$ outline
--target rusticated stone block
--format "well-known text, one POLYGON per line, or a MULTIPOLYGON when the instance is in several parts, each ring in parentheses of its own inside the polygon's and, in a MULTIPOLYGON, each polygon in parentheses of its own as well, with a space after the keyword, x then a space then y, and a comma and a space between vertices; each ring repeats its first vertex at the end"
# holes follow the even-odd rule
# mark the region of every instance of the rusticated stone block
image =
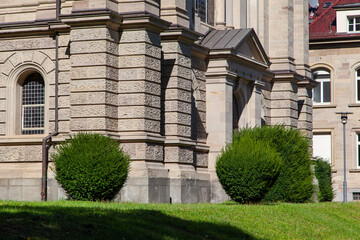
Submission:
POLYGON ((89 54, 73 55, 71 57, 71 63, 72 67, 83 66, 89 66, 104 65, 112 67, 117 67, 118 65, 118 57, 116 56, 104 53, 93 53, 89 54))
POLYGON ((176 99, 182 101, 187 102, 191 102, 191 93, 192 92, 179 89, 167 89, 166 92, 165 99, 168 100, 176 99))
POLYGON ((73 118, 70 123, 70 127, 71 131, 117 131, 118 126, 117 124, 117 120, 115 119, 101 118, 73 118))
POLYGON ((94 41, 87 41, 75 42, 71 43, 71 54, 79 54, 98 53, 105 53, 118 54, 118 44, 113 42, 102 40, 98 40, 94 41))
POLYGON ((118 88, 119 93, 146 93, 156 95, 160 95, 161 91, 161 87, 160 84, 144 81, 121 81, 117 84, 119 85, 118 88))
POLYGON ((164 82, 163 85, 167 85, 162 87, 166 88, 165 87, 168 89, 175 88, 183 89, 184 90, 191 91, 192 84, 191 79, 187 79, 176 77, 162 77, 168 81, 162 81, 164 82))
POLYGON ((193 164, 193 151, 191 148, 174 146, 165 146, 164 151, 165 149, 165 162, 169 162, 186 163, 193 164))
POLYGON ((165 53, 164 56, 164 65, 166 65, 171 62, 172 64, 170 65, 177 65, 191 68, 191 58, 187 56, 180 54, 174 53, 168 54, 170 53, 165 53), (171 60, 173 61, 168 61, 171 60))
POLYGON ((31 145, 29 146, 0 146, 0 162, 15 162, 34 161, 41 161, 41 145, 31 145))
POLYGON ((186 125, 190 126, 191 124, 191 115, 189 114, 180 113, 176 112, 166 112, 165 115, 165 123, 168 124, 179 124, 186 125))
POLYGON ((191 104, 187 102, 183 102, 175 100, 167 100, 165 104, 165 111, 170 112, 177 112, 186 113, 190 114, 191 112, 191 104))
POLYGON ((160 108, 160 96, 156 96, 147 94, 139 93, 141 94, 132 93, 134 94, 122 94, 118 95, 118 105, 121 106, 137 106, 141 105, 144 106, 155 107, 160 108))
POLYGON ((88 79, 105 78, 118 79, 118 73, 119 75, 118 69, 113 67, 107 66, 83 66, 85 67, 80 67, 72 68, 71 70, 70 77, 75 80, 78 79, 88 79))
POLYGON ((70 88, 71 92, 84 92, 101 91, 105 91, 116 92, 118 88, 117 83, 116 81, 112 81, 103 79, 99 79, 95 80, 81 80, 71 81, 70 88))
POLYGON ((41 37, 37 38, 30 38, 25 41, 23 39, 3 40, 1 42, 0 47, 0 51, 10 51, 25 50, 44 49, 51 48, 55 47, 55 42, 52 38, 48 37, 41 37))
POLYGON ((166 124, 165 128, 165 132, 167 136, 175 136, 190 137, 191 135, 191 127, 189 126, 180 125, 176 124, 166 124))
POLYGON ((91 117, 104 117, 117 118, 118 113, 117 109, 118 108, 114 106, 100 105, 92 105, 86 104, 88 105, 79 105, 71 106, 71 117, 74 118, 74 117, 79 118, 84 117, 82 118, 91 117))
POLYGON ((182 54, 186 56, 191 56, 191 46, 186 44, 184 44, 177 42, 173 41, 171 42, 163 42, 162 44, 162 48, 165 53, 178 53, 182 54))
POLYGON ((80 92, 78 93, 74 93, 69 97, 72 105, 79 104, 104 104, 117 105, 117 100, 118 96, 116 93, 106 92, 96 92, 88 93, 84 92, 80 92))
POLYGON ((116 42, 120 41, 119 40, 119 33, 113 30, 106 28, 89 28, 85 29, 73 29, 70 33, 70 40, 73 42, 78 41, 99 40, 108 40, 116 42))
POLYGON ((119 72, 119 79, 122 80, 144 80, 152 82, 160 83, 161 81, 161 73, 158 71, 145 68, 131 68, 127 69, 120 69, 119 72))
POLYGON ((153 143, 121 143, 121 146, 124 151, 130 155, 131 160, 144 160, 159 161, 163 161, 163 147, 164 146, 153 143))
POLYGON ((125 43, 145 42, 152 44, 153 44, 156 46, 160 46, 160 42, 161 40, 159 35, 155 33, 148 31, 141 30, 137 31, 126 31, 126 30, 121 33, 120 42, 120 44, 125 43))
POLYGON ((125 56, 136 55, 141 55, 152 56, 152 57, 160 59, 161 57, 161 48, 158 47, 148 43, 142 42, 135 42, 133 43, 123 43, 119 45, 119 55, 125 56))
POLYGON ((126 106, 122 107, 119 107, 118 110, 118 117, 121 118, 145 118, 155 120, 160 120, 160 110, 159 108, 155 108, 142 106, 126 106))
POLYGON ((162 77, 180 77, 182 78, 191 80, 192 78, 192 72, 191 68, 181 66, 177 65, 173 65, 172 67, 164 67, 164 69, 162 71, 162 77))
POLYGON ((204 152, 200 152, 194 151, 194 152, 196 155, 196 166, 203 167, 207 167, 208 165, 208 153, 204 152))
POLYGON ((132 131, 143 131, 148 132, 159 133, 160 131, 160 121, 145 119, 119 119, 118 122, 118 130, 121 131, 125 132, 132 131))
POLYGON ((148 56, 141 55, 138 55, 134 56, 120 56, 119 59, 119 68, 125 68, 140 67, 144 67, 154 70, 160 71, 161 69, 161 63, 159 59, 148 56))

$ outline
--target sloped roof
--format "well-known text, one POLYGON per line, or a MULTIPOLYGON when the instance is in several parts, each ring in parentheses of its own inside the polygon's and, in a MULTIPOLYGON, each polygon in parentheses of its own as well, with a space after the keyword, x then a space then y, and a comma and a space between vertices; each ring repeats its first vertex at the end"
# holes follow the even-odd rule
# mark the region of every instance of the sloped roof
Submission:
MULTIPOLYGON (((360 34, 356 33, 350 33, 352 34, 344 33, 336 33, 336 13, 335 9, 342 7, 355 7, 360 6, 359 0, 319 0, 319 7, 311 14, 309 16, 310 23, 309 28, 309 36, 310 40, 320 39, 327 38, 348 38, 356 36, 360 36, 360 34), (331 5, 327 4, 331 2, 331 5)), ((309 8, 310 11, 314 11, 314 8, 309 8)))
POLYGON ((230 30, 214 30, 209 32, 203 39, 200 44, 205 47, 209 48, 210 49, 231 49, 236 48, 239 43, 250 33, 251 29, 232 29, 230 30))
POLYGON ((211 50, 231 50, 232 53, 242 55, 246 57, 250 60, 254 60, 265 64, 269 66, 270 62, 255 32, 252 28, 242 29, 216 30, 212 30, 207 33, 199 43, 202 46, 207 48, 211 50))

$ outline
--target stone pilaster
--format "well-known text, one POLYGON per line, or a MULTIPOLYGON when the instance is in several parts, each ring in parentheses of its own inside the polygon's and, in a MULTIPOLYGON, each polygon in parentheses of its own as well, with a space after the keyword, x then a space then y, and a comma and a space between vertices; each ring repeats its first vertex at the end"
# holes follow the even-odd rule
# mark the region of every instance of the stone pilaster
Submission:
MULTIPOLYGON (((164 133, 166 137, 164 149, 165 156, 164 157, 165 166, 169 169, 170 185, 170 195, 173 203, 185 203, 209 201, 201 193, 201 187, 205 188, 208 183, 208 175, 197 173, 194 167, 194 149, 196 142, 191 139, 191 131, 192 95, 193 73, 191 66, 191 50, 193 42, 200 36, 196 33, 184 28, 174 27, 162 33, 163 61, 162 81, 164 109, 163 107, 165 124, 164 133)), ((209 191, 209 186, 206 190, 209 191)))
POLYGON ((296 128, 298 124, 297 120, 298 118, 298 86, 297 84, 301 77, 293 73, 278 73, 274 79, 273 85, 271 93, 271 104, 270 121, 271 125, 278 124, 285 124, 283 125, 296 128))
POLYGON ((188 13, 186 9, 187 8, 186 4, 187 0, 167 0, 161 2, 161 10, 160 12, 161 18, 172 23, 173 25, 177 25, 189 28, 189 20, 188 13))
POLYGON ((297 73, 307 78, 311 78, 311 72, 309 66, 309 31, 308 24, 309 26, 308 15, 308 0, 298 0, 294 2, 294 29, 297 29, 294 32, 294 39, 297 39, 294 42, 294 53, 297 73))
POLYGON ((117 102, 118 77, 117 73, 118 63, 118 46, 119 36, 118 32, 108 27, 104 25, 87 26, 84 28, 80 26, 72 27, 70 35, 71 47, 71 68, 70 72, 71 76, 70 91, 71 95, 70 104, 70 115, 71 117, 70 128, 71 132, 90 131, 113 135, 118 131, 118 123, 117 119, 118 115, 117 102))
POLYGON ((163 148, 164 138, 160 135, 161 130, 161 59, 160 32, 168 27, 168 22, 164 21, 153 15, 136 13, 138 14, 131 14, 123 15, 123 23, 119 43, 119 67, 118 74, 119 78, 118 91, 118 130, 123 149, 130 154, 132 160, 130 176, 125 186, 121 191, 120 198, 121 201, 143 202, 170 202, 169 187, 168 170, 164 168, 163 159, 164 159, 163 148))
POLYGON ((233 123, 233 116, 232 112, 233 106, 233 85, 236 75, 230 72, 222 71, 217 72, 216 69, 209 69, 206 75, 207 79, 206 84, 206 120, 208 136, 206 144, 210 146, 208 172, 209 170, 211 183, 211 202, 221 202, 227 200, 228 198, 219 181, 218 180, 215 170, 216 160, 224 146, 232 141, 233 123))
POLYGON ((298 83, 298 129, 302 131, 306 137, 307 136, 310 140, 312 140, 313 120, 313 110, 312 93, 312 89, 316 86, 316 82, 310 79, 306 81, 304 80, 298 83))

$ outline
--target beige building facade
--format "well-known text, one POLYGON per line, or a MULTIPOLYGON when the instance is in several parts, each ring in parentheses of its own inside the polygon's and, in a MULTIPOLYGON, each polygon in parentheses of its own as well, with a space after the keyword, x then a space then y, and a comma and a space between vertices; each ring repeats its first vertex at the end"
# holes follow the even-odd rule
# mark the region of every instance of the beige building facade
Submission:
POLYGON ((356 19, 360 10, 360 4, 355 1, 347 1, 336 1, 328 8, 322 9, 324 2, 320 1, 319 9, 316 9, 320 17, 310 24, 310 63, 314 78, 319 84, 314 90, 313 123, 313 138, 314 156, 319 156, 329 161, 332 167, 332 177, 335 194, 334 201, 343 201, 344 187, 343 188, 344 176, 344 159, 343 126, 338 112, 350 112, 353 114, 348 115, 345 132, 346 141, 345 145, 346 157, 346 172, 347 188, 346 195, 348 201, 360 200, 360 121, 360 91, 360 62, 358 42, 360 38, 360 29, 356 23, 352 24, 356 19), (332 23, 329 29, 329 22, 332 23))
POLYGON ((54 149, 54 145, 68 139, 70 135, 83 131, 101 133, 119 140, 123 149, 131 156, 132 162, 128 181, 117 197, 117 201, 191 203, 200 202, 221 202, 227 198, 216 177, 215 168, 216 158, 225 144, 231 142, 232 131, 242 127, 281 124, 301 129, 310 139, 312 135, 312 89, 315 85, 311 78, 308 55, 308 1, 282 0, 273 2, 262 0, 138 0, 134 1, 116 0, 6 0, 0 2, 0 199, 24 200, 57 199, 66 197, 48 168, 52 159, 47 157, 54 149))

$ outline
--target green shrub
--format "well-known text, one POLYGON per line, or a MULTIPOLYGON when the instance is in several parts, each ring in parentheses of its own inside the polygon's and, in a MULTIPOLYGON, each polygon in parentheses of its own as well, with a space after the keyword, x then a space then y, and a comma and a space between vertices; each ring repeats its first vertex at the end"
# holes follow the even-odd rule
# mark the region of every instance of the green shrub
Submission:
POLYGON ((216 164, 216 172, 220 182, 228 195, 236 202, 241 203, 258 202, 262 200, 270 188, 275 182, 279 174, 281 168, 282 162, 280 155, 265 142, 261 140, 253 139, 248 136, 245 136, 238 140, 234 140, 232 144, 228 145, 226 148, 218 158, 216 164))
POLYGON ((266 195, 264 200, 273 202, 277 201, 292 202, 305 202, 311 199, 314 189, 312 184, 313 176, 311 169, 311 160, 309 152, 309 140, 305 137, 297 130, 278 125, 277 126, 259 127, 242 129, 234 133, 233 138, 235 140, 239 140, 245 137, 249 137, 267 142, 272 147, 282 156, 284 163, 278 178, 276 182, 266 195))
POLYGON ((126 181, 129 169, 129 156, 124 153, 119 147, 119 142, 103 135, 95 134, 80 133, 66 142, 56 147, 57 153, 52 154, 54 165, 53 171, 55 172, 56 178, 68 195, 69 199, 78 200, 88 200, 92 201, 107 200, 113 199, 126 181))
POLYGON ((319 187, 318 198, 320 202, 331 201, 334 197, 333 189, 331 179, 331 167, 329 163, 321 158, 317 158, 315 164, 315 175, 318 181, 319 187))

